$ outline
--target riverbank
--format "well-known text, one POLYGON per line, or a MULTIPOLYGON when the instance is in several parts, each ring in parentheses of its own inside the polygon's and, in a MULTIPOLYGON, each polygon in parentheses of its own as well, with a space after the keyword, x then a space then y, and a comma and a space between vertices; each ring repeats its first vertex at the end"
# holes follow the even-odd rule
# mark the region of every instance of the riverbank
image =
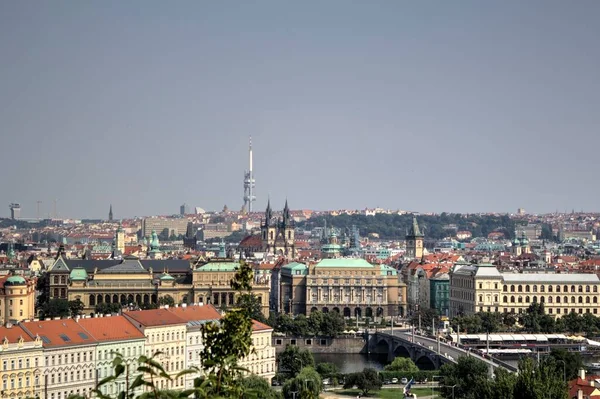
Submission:
MULTIPOLYGON (((337 389, 324 392, 320 395, 322 398, 333 399, 346 399, 355 398, 360 394, 360 390, 356 389, 337 389)), ((382 387, 382 389, 378 391, 369 392, 368 398, 395 399, 403 398, 403 388, 392 388, 382 387)), ((430 388, 414 388, 410 392, 416 394, 418 399, 437 399, 442 398, 434 391, 432 397, 432 392, 430 388)), ((366 397, 361 396, 362 398, 366 397)))

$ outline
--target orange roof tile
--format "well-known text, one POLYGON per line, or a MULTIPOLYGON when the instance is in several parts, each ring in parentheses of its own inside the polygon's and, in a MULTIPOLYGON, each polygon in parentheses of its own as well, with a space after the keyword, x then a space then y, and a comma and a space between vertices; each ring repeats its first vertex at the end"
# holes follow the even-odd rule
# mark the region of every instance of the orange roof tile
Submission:
POLYGON ((185 324, 187 322, 167 309, 153 309, 151 310, 145 310, 125 312, 124 316, 132 319, 141 325, 147 327, 169 325, 185 324))
POLYGON ((0 327, 0 341, 3 341, 6 337, 10 343, 17 343, 21 336, 25 342, 30 342, 34 339, 28 335, 19 325, 8 328, 4 326, 0 327))
POLYGON ((123 340, 145 338, 144 334, 140 331, 127 319, 123 316, 111 316, 109 317, 86 318, 78 320, 80 325, 89 332, 92 337, 99 341, 123 340))
POLYGON ((54 347, 75 345, 90 344, 96 343, 96 341, 79 323, 72 319, 62 319, 58 320, 50 320, 26 322, 19 324, 32 338, 39 335, 43 343, 43 347, 54 347))
POLYGON ((253 327, 252 325, 253 331, 264 331, 273 330, 273 328, 263 323, 253 320, 253 327))
POLYGON ((213 305, 209 304, 201 306, 193 305, 195 306, 177 307, 171 307, 167 310, 186 322, 192 321, 203 320, 217 320, 221 318, 221 315, 213 305))

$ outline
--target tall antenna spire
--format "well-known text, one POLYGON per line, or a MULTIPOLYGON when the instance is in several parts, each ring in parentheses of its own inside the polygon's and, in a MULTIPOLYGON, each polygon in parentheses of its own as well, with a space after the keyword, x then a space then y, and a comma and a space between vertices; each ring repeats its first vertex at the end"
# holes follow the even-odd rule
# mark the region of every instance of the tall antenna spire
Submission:
POLYGON ((252 204, 256 199, 254 195, 253 190, 255 186, 255 182, 253 174, 253 160, 252 143, 252 139, 250 135, 249 140, 249 171, 245 172, 244 183, 244 208, 248 210, 248 212, 252 212, 252 204))

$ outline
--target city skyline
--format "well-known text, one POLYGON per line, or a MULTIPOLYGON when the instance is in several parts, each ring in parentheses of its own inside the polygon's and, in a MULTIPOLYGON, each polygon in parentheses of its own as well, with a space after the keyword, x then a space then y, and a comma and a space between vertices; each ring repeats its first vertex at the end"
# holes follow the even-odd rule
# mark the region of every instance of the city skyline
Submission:
POLYGON ((287 4, 269 1, 237 5, 184 3, 175 8, 158 2, 127 2, 78 3, 59 1, 48 4, 22 2, 0 3, 0 50, 5 56, 1 65, 0 128, 3 133, 4 188, 0 192, 0 216, 9 216, 9 203, 21 203, 23 218, 36 218, 39 200, 41 216, 53 215, 55 198, 59 217, 106 219, 110 203, 116 218, 176 213, 181 202, 209 210, 242 209, 242 182, 248 162, 248 136, 253 140, 256 211, 264 210, 269 197, 274 209, 281 209, 287 197, 292 209, 360 209, 377 207, 425 212, 515 212, 520 206, 532 213, 579 210, 596 211, 595 160, 600 137, 595 131, 600 123, 600 80, 597 73, 600 55, 594 39, 600 34, 600 4, 591 0, 572 3, 541 1, 484 4, 472 1, 421 3, 387 3, 351 4, 342 1, 287 4))

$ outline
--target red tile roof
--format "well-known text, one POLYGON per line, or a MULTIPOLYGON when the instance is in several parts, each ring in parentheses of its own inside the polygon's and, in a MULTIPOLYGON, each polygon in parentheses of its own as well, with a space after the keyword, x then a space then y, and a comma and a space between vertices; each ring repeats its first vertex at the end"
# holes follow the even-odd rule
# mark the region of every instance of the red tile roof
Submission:
POLYGON ((266 331, 273 330, 273 328, 267 325, 262 323, 255 320, 253 320, 253 331, 266 331))
POLYGON ((6 337, 10 343, 17 343, 21 336, 25 342, 29 342, 33 341, 33 338, 29 336, 26 332, 17 325, 9 328, 5 327, 0 327, 0 344, 6 337))
POLYGON ((221 318, 221 315, 213 305, 207 304, 208 305, 199 306, 173 307, 172 307, 167 310, 172 313, 181 319, 187 322, 191 321, 204 320, 217 320, 221 318))
POLYGON ((141 325, 146 327, 184 324, 187 322, 167 309, 153 309, 151 310, 146 310, 125 312, 124 316, 130 318, 141 325))
POLYGON ((43 347, 54 347, 75 345, 90 344, 97 342, 79 323, 72 319, 61 319, 59 320, 50 320, 26 322, 21 323, 20 326, 33 338, 38 334, 43 342, 43 347))
POLYGON ((111 316, 109 317, 86 318, 78 320, 80 325, 89 332, 92 337, 99 341, 123 340, 145 338, 144 334, 140 331, 127 319, 123 316, 111 316))
POLYGON ((260 235, 250 235, 241 240, 240 244, 239 242, 239 247, 244 248, 253 248, 262 247, 262 241, 260 235))

